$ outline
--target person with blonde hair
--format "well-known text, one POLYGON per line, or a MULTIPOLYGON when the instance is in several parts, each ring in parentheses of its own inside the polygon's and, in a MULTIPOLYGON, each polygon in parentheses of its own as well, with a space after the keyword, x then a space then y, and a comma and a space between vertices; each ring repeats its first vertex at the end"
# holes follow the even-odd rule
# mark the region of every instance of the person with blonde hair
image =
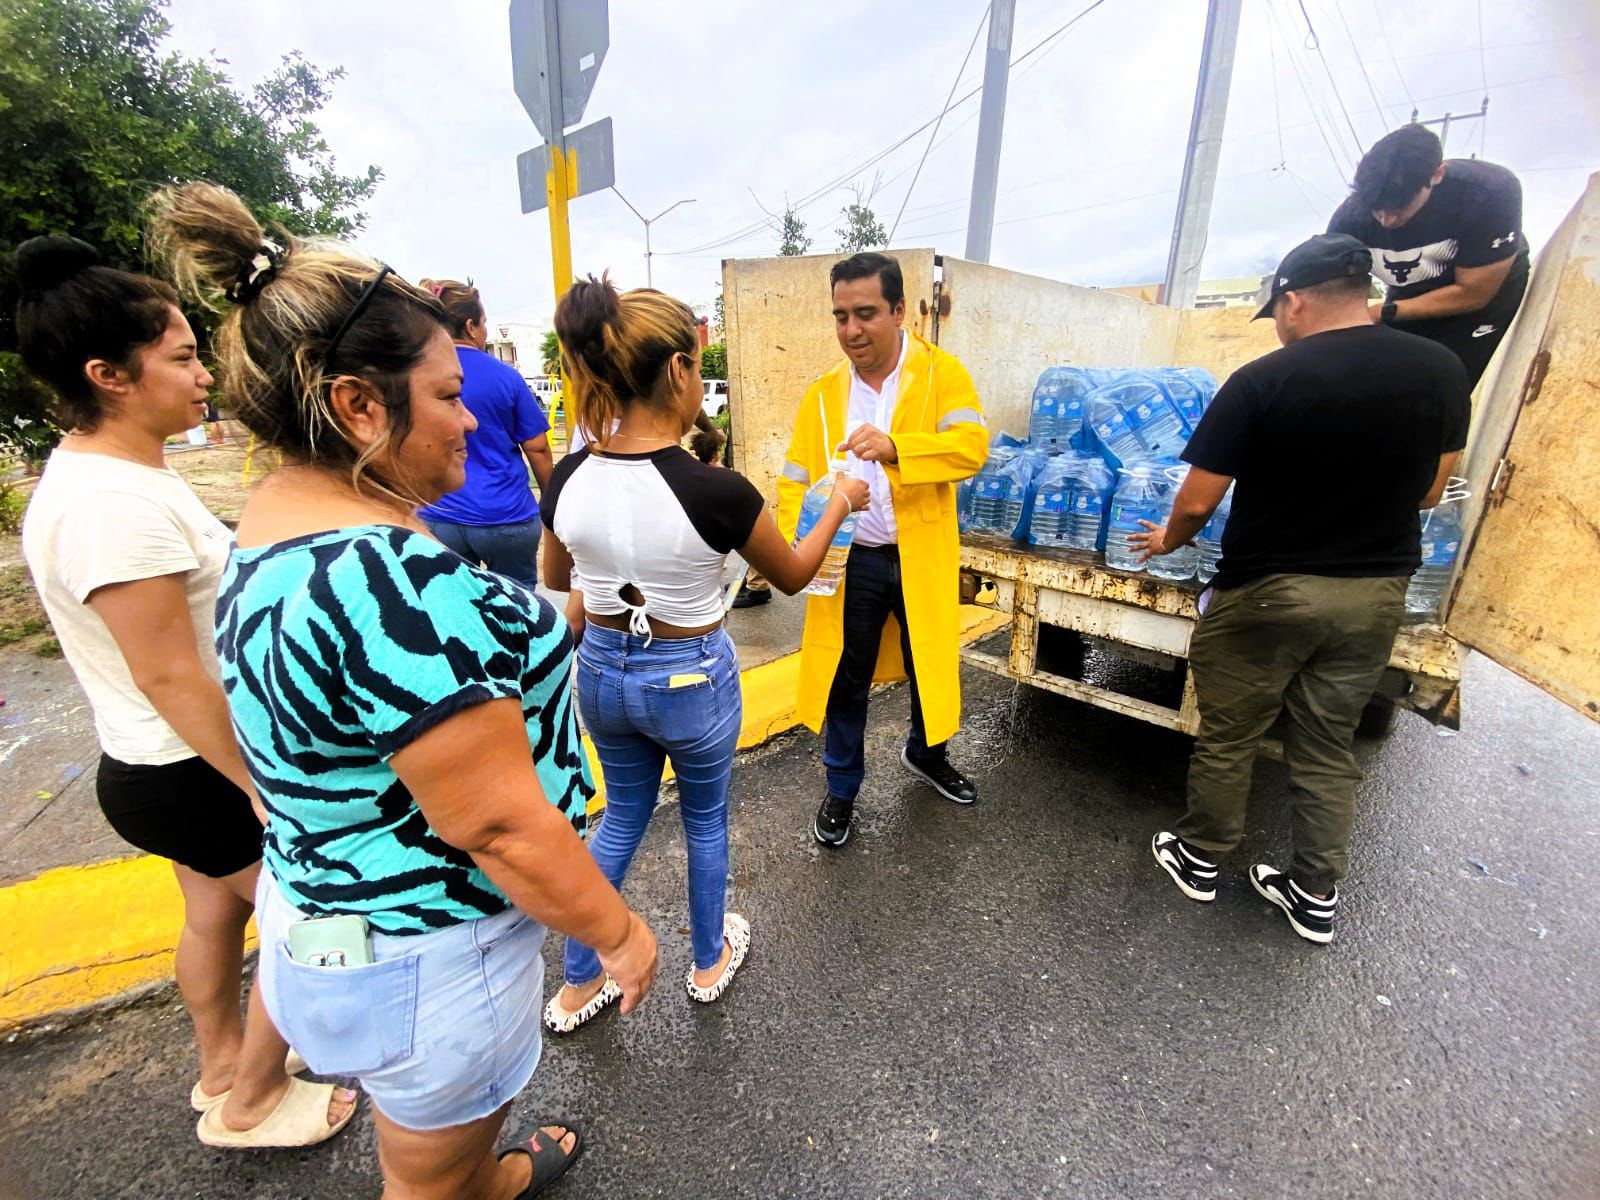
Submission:
MULTIPOLYGON (((584 634, 577 656, 576 688, 579 708, 604 770, 608 802, 589 849, 610 882, 619 888, 655 809, 665 762, 673 763, 688 849, 689 901, 693 962, 685 981, 691 999, 708 1004, 724 994, 748 952, 751 927, 742 915, 726 912, 728 857, 727 793, 743 714, 737 654, 723 624, 722 567, 734 549, 790 594, 810 582, 844 517, 867 502, 866 485, 841 477, 818 527, 792 549, 783 539, 759 492, 739 474, 702 463, 680 444, 703 410, 700 359, 693 314, 685 304, 650 288, 619 294, 607 279, 578 281, 559 301, 554 319, 579 426, 592 440, 558 464, 544 499, 546 586, 566 591, 574 566, 581 572, 584 634)), ((565 985, 546 1007, 545 1023, 553 1032, 571 1032, 626 993, 582 935, 566 940, 565 985)))
POLYGON ((174 965, 178 988, 195 1027, 201 1073, 190 1094, 203 1142, 240 1147, 303 1146, 321 1142, 343 1128, 354 1112, 354 1094, 292 1078, 286 1067, 299 1069, 253 988, 247 1017, 241 1022, 239 999, 245 937, 262 857, 262 826, 253 807, 253 789, 228 720, 211 633, 212 615, 231 540, 227 531, 164 460, 164 440, 193 426, 205 408, 212 380, 170 285, 105 265, 93 247, 73 237, 31 238, 16 251, 18 343, 25 365, 57 395, 56 419, 69 430, 51 456, 29 506, 23 530, 23 551, 60 644, 92 707, 102 752, 96 780, 97 798, 110 826, 133 847, 171 860, 185 905, 174 965))
POLYGON ((419 512, 436 537, 467 560, 533 587, 537 580, 537 552, 541 531, 538 503, 529 486, 530 469, 542 492, 548 485, 554 461, 548 439, 549 422, 541 406, 519 371, 487 353, 486 313, 478 289, 469 282, 423 279, 419 285, 439 299, 463 374, 462 401, 477 420, 477 428, 467 434, 466 483, 419 512))
POLYGON ((595 867, 582 842, 592 790, 569 698, 571 638, 555 610, 530 589, 464 561, 430 536, 415 509, 462 485, 473 415, 461 402, 462 371, 438 299, 340 243, 267 236, 235 194, 211 184, 162 189, 151 201, 149 240, 183 290, 226 310, 215 339, 227 399, 250 431, 284 458, 257 486, 245 507, 216 608, 216 643, 238 743, 268 817, 258 902, 261 990, 274 1020, 318 1072, 356 1077, 373 1102, 386 1196, 531 1196, 568 1168, 583 1147, 576 1120, 547 1120, 498 1158, 493 1148, 511 1103, 540 1061, 541 949, 547 925, 592 943, 631 1009, 649 988, 656 966, 655 938, 595 867))

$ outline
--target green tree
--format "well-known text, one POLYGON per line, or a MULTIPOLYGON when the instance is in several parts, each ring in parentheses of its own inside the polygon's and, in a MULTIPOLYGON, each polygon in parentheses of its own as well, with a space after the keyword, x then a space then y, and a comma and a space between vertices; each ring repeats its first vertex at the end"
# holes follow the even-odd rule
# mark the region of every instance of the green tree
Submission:
POLYGON ((805 223, 799 219, 794 209, 786 206, 779 220, 780 247, 777 253, 781 256, 803 256, 809 249, 813 240, 807 235, 805 223))
POLYGON ((702 378, 707 379, 727 380, 728 376, 727 371, 727 348, 725 343, 713 343, 704 347, 701 352, 702 378))
MULTIPOLYGON (((0 208, 0 385, 0 440, 20 442, 31 457, 40 454, 58 435, 42 413, 42 390, 30 384, 14 353, 15 281, 9 258, 17 243, 42 233, 70 233, 95 245, 110 263, 129 269, 143 269, 139 209, 157 184, 197 178, 213 179, 236 190, 264 220, 296 233, 345 237, 363 227, 363 208, 382 175, 376 166, 351 176, 340 173, 315 120, 344 70, 319 68, 296 52, 287 55, 275 73, 246 91, 236 88, 219 60, 191 59, 162 47, 170 31, 165 0, 0 0, 0 208)), ((196 313, 203 336, 212 318, 196 313)))
POLYGON ((541 366, 546 375, 560 374, 561 347, 556 332, 552 329, 542 336, 540 348, 541 366))
POLYGON ((836 231, 840 239, 840 249, 842 253, 851 254, 866 250, 883 248, 887 244, 888 236, 886 229, 869 205, 857 201, 844 207, 841 211, 845 223, 836 231))

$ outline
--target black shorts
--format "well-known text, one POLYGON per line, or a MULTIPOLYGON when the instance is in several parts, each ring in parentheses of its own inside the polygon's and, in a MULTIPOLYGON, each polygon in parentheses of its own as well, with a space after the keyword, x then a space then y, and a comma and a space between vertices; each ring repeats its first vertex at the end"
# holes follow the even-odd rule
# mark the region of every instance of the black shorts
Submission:
POLYGON ((246 794, 199 756, 164 765, 127 764, 103 754, 98 769, 97 794, 100 806, 113 831, 136 848, 176 862, 206 876, 220 878, 248 868, 262 858, 263 830, 246 794))

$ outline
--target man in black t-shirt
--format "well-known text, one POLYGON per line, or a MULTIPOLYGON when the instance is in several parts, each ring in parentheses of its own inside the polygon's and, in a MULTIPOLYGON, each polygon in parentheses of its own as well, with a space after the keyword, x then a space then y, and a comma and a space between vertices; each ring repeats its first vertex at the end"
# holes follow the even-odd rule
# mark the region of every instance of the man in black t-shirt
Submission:
POLYGON ((1358 164, 1352 194, 1335 213, 1327 231, 1355 236, 1373 252, 1373 273, 1388 286, 1386 300, 1371 306, 1381 321, 1448 346, 1464 363, 1475 387, 1520 306, 1529 278, 1529 250, 1521 229, 1522 199, 1520 182, 1508 168, 1474 159, 1443 160, 1440 140, 1422 125, 1409 124, 1377 141, 1358 164))
POLYGON ((1260 863, 1249 868, 1255 890, 1285 912, 1297 934, 1317 942, 1331 941, 1337 883, 1345 874, 1359 771, 1353 755, 1354 730, 1388 662, 1403 614, 1406 586, 1420 559, 1419 510, 1437 504, 1467 437, 1470 385, 1455 355, 1430 341, 1372 323, 1367 307, 1370 253, 1356 238, 1320 234, 1289 253, 1274 278, 1273 296, 1257 317, 1273 316, 1283 348, 1239 368, 1219 390, 1182 454, 1191 465, 1166 525, 1129 538, 1148 558, 1184 545, 1204 526, 1231 486, 1235 489, 1218 571, 1191 642, 1189 659, 1201 720, 1189 774, 1187 812, 1172 832, 1158 832, 1151 845, 1156 858, 1188 898, 1213 899, 1218 872, 1213 856, 1232 850, 1242 838, 1253 763, 1260 740, 1283 710, 1292 722, 1286 746, 1291 788, 1293 862, 1286 873, 1260 863))

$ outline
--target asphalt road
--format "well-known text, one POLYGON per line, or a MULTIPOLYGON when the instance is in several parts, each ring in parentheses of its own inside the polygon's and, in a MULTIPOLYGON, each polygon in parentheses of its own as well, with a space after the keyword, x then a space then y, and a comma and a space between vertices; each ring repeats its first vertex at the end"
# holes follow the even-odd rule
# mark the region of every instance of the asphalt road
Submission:
MULTIPOLYGON (((875 701, 862 825, 845 851, 823 853, 807 832, 822 780, 814 739, 798 735, 743 761, 735 777, 733 906, 753 920, 753 956, 730 995, 715 1008, 691 1008, 680 982, 688 960, 681 829, 670 806, 659 813, 628 889, 663 939, 659 988, 640 1011, 550 1044, 535 1082, 514 1105, 514 1126, 555 1111, 588 1119, 591 1148, 553 1197, 949 1197, 1576 1198, 1600 1196, 1600 916, 1600 730, 1492 665, 1473 659, 1466 682, 1467 732, 1447 739, 1411 716, 1388 742, 1363 748, 1368 774, 1337 942, 1326 949, 1300 942, 1243 879, 1249 861, 1285 857, 1281 767, 1260 766, 1248 838, 1210 907, 1185 902, 1149 858, 1148 837, 1177 813, 1188 747, 1185 739, 969 672, 966 725, 955 750, 983 789, 980 805, 965 811, 922 789, 894 763, 907 705, 902 688, 875 701)), ((0 1197, 374 1197, 379 1189, 368 1119, 325 1148, 305 1153, 228 1154, 198 1145, 184 1101, 192 1070, 187 1024, 169 995, 70 1029, 28 1036, 0 1048, 0 1197)))

